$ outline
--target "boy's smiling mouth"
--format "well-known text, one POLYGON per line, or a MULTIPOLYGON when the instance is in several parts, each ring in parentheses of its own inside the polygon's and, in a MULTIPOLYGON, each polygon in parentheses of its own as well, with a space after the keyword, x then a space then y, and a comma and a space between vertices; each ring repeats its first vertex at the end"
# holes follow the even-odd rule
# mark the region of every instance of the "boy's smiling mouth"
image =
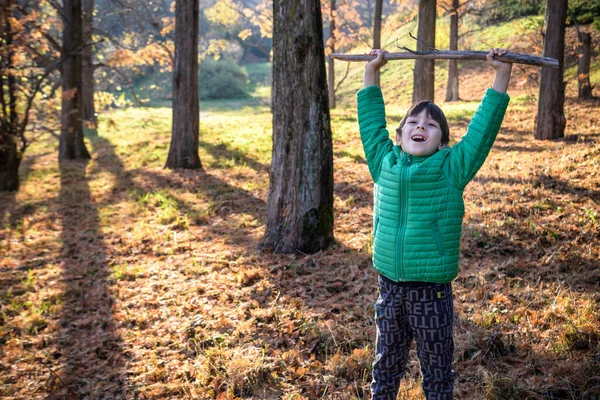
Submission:
POLYGON ((411 137, 412 140, 418 142, 425 142, 427 140, 423 135, 417 134, 411 137))

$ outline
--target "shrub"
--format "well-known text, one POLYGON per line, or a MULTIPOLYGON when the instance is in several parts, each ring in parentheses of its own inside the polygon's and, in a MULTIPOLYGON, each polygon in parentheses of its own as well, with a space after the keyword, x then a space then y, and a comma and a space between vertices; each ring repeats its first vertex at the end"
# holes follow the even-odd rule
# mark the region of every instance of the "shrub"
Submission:
POLYGON ((597 22, 600 18, 600 3, 596 0, 571 0, 569 3, 569 7, 570 17, 574 17, 578 23, 583 24, 587 24, 592 23, 595 28, 597 26, 597 22))
POLYGON ((244 97, 247 95, 247 91, 248 77, 238 65, 224 60, 216 61, 208 59, 202 61, 199 68, 200 70, 199 77, 200 95, 201 99, 226 99, 244 97))
POLYGON ((494 0, 485 3, 483 11, 478 19, 478 23, 485 25, 493 24, 525 16, 543 14, 545 7, 545 0, 494 0))

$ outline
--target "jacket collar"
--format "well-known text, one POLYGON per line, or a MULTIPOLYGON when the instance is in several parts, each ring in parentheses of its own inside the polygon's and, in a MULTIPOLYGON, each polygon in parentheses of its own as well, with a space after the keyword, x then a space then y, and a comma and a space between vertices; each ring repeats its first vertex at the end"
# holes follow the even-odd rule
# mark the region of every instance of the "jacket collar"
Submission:
POLYGON ((399 162, 404 165, 410 162, 411 163, 420 163, 430 157, 431 156, 415 156, 408 154, 403 151, 402 150, 400 146, 394 145, 393 150, 398 162, 399 162))

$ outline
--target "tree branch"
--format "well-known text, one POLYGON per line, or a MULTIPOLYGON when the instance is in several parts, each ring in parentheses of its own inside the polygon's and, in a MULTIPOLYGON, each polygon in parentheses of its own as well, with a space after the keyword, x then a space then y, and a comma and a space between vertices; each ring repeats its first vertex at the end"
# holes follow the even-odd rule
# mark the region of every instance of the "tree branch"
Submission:
POLYGON ((27 100, 27 104, 25 110, 23 114, 23 120, 20 127, 19 126, 18 135, 22 142, 21 147, 21 152, 24 152, 27 146, 27 141, 24 134, 26 128, 29 120, 29 113, 33 103, 34 98, 40 90, 42 84, 45 79, 61 64, 62 60, 58 60, 51 66, 46 69, 44 74, 37 80, 33 93, 31 93, 27 100))
MULTIPOLYGON (((429 59, 454 59, 477 60, 486 60, 487 51, 461 51, 446 50, 442 51, 416 51, 392 53, 387 53, 383 56, 385 60, 429 59)), ((558 60, 551 58, 510 52, 503 56, 495 56, 494 58, 505 62, 538 66, 554 69, 558 69, 559 65, 558 60)), ((356 62, 373 60, 375 57, 367 54, 359 55, 332 53, 330 57, 343 61, 356 62)))
POLYGON ((48 3, 57 11, 61 18, 63 22, 63 23, 71 25, 67 17, 64 13, 63 7, 54 0, 48 0, 48 3))
POLYGON ((338 91, 339 88, 344 81, 347 77, 349 75, 350 63, 348 63, 347 66, 345 74, 342 78, 337 84, 334 89, 334 93, 338 91))

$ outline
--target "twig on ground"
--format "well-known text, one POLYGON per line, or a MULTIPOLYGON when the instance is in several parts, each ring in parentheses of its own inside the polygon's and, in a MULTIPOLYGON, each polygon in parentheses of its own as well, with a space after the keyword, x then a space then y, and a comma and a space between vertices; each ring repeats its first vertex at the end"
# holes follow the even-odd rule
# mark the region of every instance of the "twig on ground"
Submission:
POLYGON ((331 335, 333 340, 336 347, 336 348, 339 347, 335 338, 335 336, 330 327, 329 324, 325 324, 331 335))
POLYGON ((46 361, 50 362, 47 358, 43 359, 39 357, 25 347, 23 347, 23 349, 30 353, 34 358, 37 361, 42 365, 49 370, 51 375, 60 381, 62 385, 66 388, 68 392, 72 394, 76 399, 81 400, 82 400, 80 396, 71 389, 69 385, 61 378, 59 374, 54 371, 51 367, 45 364, 45 360, 46 361))

